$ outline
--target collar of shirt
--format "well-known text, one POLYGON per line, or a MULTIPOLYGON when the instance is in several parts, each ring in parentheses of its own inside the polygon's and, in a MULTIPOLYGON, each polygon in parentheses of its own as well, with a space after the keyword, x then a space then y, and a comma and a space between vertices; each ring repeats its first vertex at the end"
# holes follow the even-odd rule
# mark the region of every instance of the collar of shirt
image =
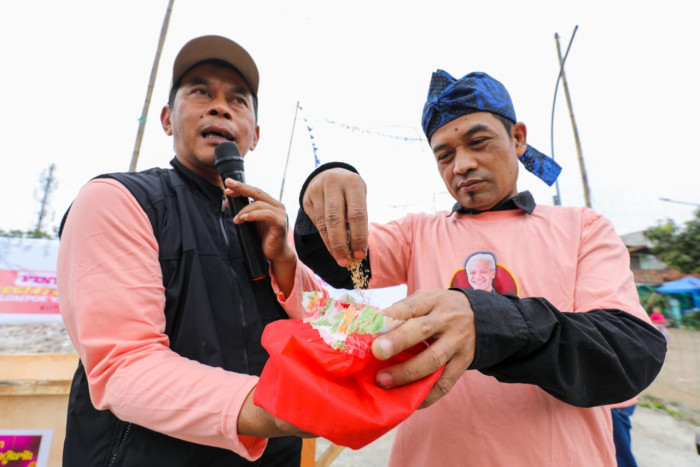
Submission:
POLYGON ((482 211, 466 208, 457 203, 453 207, 450 216, 456 212, 462 214, 479 214, 483 212, 498 211, 519 209, 531 214, 534 210, 536 204, 532 195, 529 191, 524 191, 511 198, 502 201, 490 209, 482 211))
POLYGON ((214 203, 220 204, 223 197, 223 192, 222 188, 214 184, 200 175, 194 172, 188 168, 177 159, 177 157, 173 157, 170 164, 173 168, 183 180, 188 182, 193 187, 194 187, 208 199, 214 203))

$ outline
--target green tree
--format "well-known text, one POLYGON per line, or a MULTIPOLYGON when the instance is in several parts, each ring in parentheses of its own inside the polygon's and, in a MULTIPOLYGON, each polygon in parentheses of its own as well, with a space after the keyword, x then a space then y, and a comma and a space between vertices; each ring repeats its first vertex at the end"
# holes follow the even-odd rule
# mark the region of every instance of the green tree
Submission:
POLYGON ((7 231, 0 229, 0 237, 4 237, 19 238, 24 237, 24 233, 23 231, 14 229, 14 230, 7 231))
POLYGON ((57 238, 57 228, 54 228, 54 233, 52 234, 39 229, 30 230, 26 231, 27 232, 15 229, 7 231, 0 229, 0 237, 25 238, 57 238))
POLYGON ((695 212, 695 218, 685 223, 685 227, 677 226, 672 219, 644 231, 644 236, 654 244, 650 250, 669 266, 685 274, 694 273, 700 273, 700 208, 695 212))

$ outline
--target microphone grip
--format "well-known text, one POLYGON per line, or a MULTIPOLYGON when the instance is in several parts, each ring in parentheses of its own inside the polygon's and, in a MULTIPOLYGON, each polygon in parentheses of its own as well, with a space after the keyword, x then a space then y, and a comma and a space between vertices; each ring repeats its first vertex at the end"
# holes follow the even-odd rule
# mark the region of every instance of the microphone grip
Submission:
MULTIPOLYGON (((267 276, 268 272, 268 262, 263 254, 262 249, 256 228, 254 223, 249 222, 245 222, 241 224, 236 224, 237 231, 247 266, 252 280, 258 280, 267 276)), ((249 204, 249 198, 242 196, 238 197, 227 197, 231 211, 234 217, 246 206, 249 204)), ((229 177, 245 183, 245 180, 240 180, 241 176, 234 176, 229 177)))

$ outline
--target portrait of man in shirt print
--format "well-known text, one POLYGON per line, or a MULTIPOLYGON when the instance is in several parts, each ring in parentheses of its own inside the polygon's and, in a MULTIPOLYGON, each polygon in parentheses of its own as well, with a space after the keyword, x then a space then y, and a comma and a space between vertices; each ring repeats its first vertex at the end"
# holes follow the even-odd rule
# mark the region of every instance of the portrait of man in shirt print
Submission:
POLYGON ((468 255, 464 263, 464 268, 461 268, 455 272, 450 282, 450 287, 468 288, 478 290, 494 293, 518 295, 518 287, 517 282, 510 271, 504 266, 498 263, 495 253, 487 250, 479 250, 468 255))
POLYGON ((494 287, 494 282, 496 275, 496 260, 494 254, 490 252, 485 251, 471 254, 467 259, 465 263, 465 272, 467 276, 467 280, 472 289, 479 290, 484 290, 488 292, 495 292, 494 287))

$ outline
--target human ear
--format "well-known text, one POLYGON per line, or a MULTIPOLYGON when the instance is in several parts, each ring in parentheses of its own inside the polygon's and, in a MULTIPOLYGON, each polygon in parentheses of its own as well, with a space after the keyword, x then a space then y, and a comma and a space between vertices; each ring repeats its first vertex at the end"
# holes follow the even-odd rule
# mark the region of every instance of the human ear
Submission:
POLYGON ((514 124, 511 130, 513 142, 514 142, 516 152, 518 156, 522 156, 525 152, 527 148, 527 129, 524 123, 519 122, 514 124))
POLYGON ((256 125, 255 130, 249 150, 253 151, 257 145, 257 143, 259 139, 260 130, 259 126, 256 125))
POLYGON ((164 106, 161 111, 160 119, 161 121, 162 127, 168 136, 172 136, 173 132, 172 131, 172 125, 171 121, 172 113, 172 109, 168 106, 164 106))

